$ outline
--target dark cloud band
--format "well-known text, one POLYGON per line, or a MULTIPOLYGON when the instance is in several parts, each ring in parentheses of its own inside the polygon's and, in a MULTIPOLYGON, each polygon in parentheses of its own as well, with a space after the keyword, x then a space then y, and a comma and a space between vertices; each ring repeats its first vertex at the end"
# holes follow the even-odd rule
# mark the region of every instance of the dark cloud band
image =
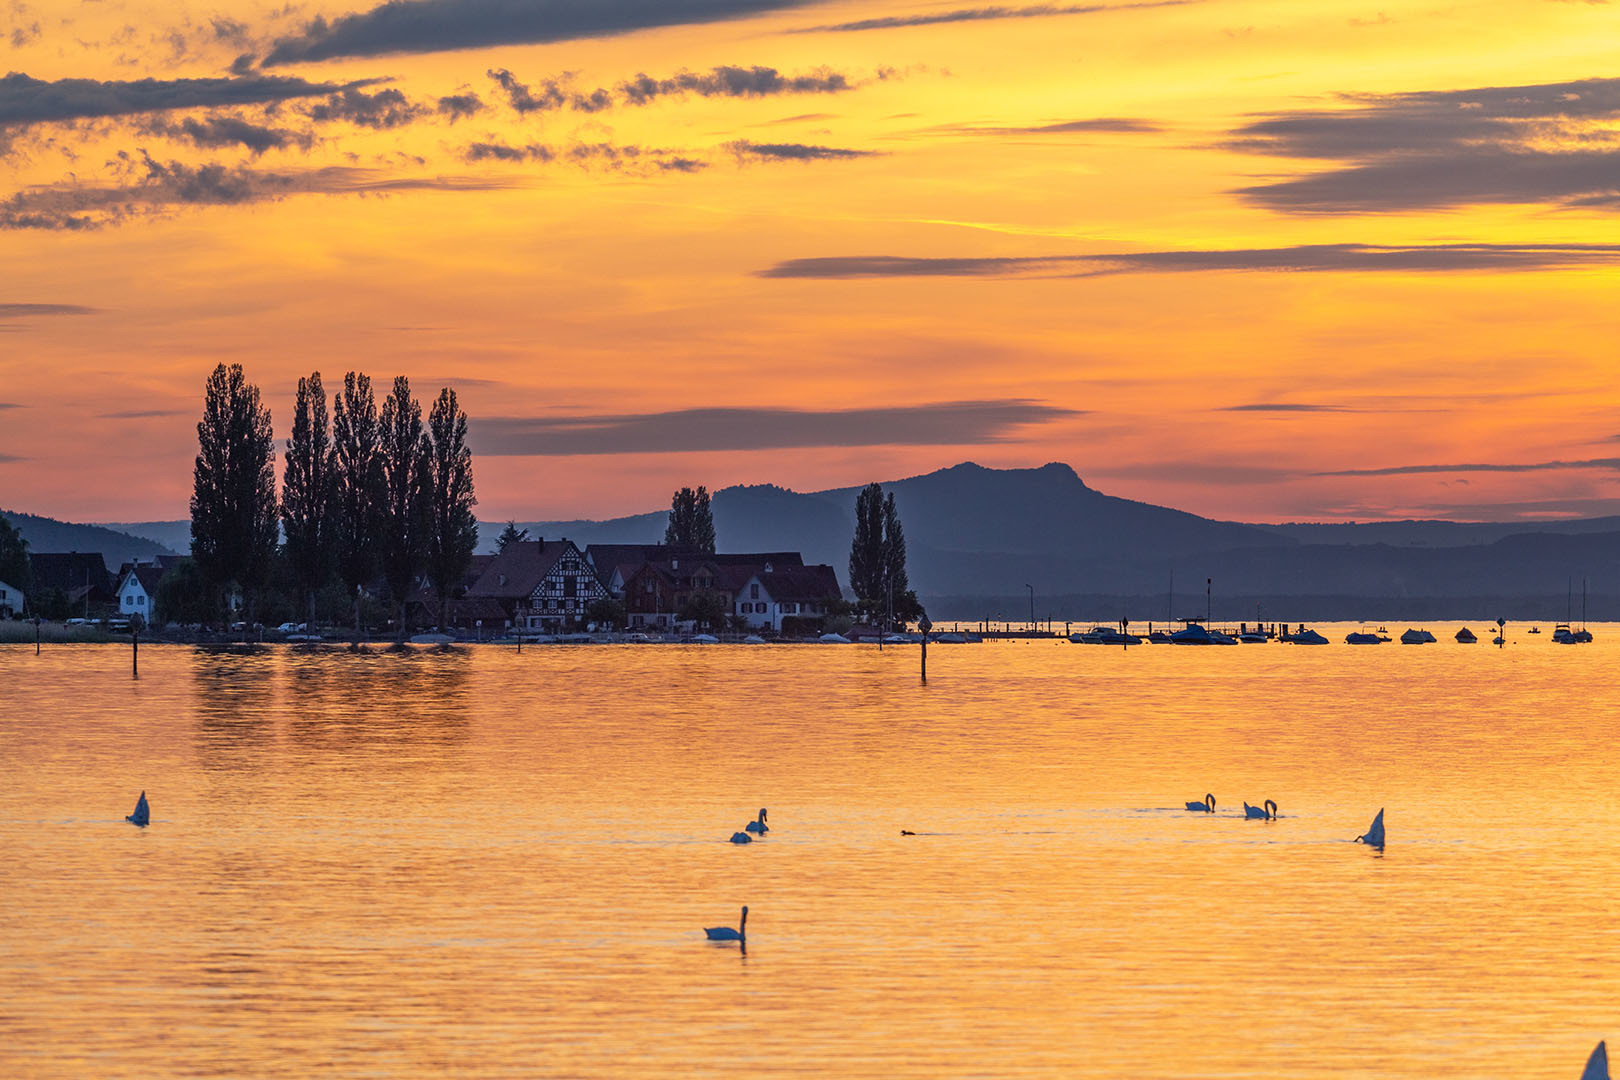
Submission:
POLYGON ((1051 256, 922 258, 894 256, 836 256, 787 260, 757 273, 768 278, 846 279, 888 277, 979 277, 1098 276, 1107 274, 1233 271, 1308 272, 1421 272, 1536 271, 1620 262, 1620 244, 1515 245, 1497 244, 1388 245, 1339 244, 1260 249, 1168 251, 1051 256))
POLYGON ((1561 470, 1620 470, 1620 458, 1600 458, 1581 460, 1502 464, 1479 463, 1399 466, 1380 468, 1331 471, 1310 474, 1321 477, 1370 477, 1454 473, 1518 473, 1561 470))
POLYGON ((259 105, 325 95, 363 84, 312 83, 297 77, 263 76, 166 80, 104 81, 85 79, 40 80, 13 72, 0 79, 0 125, 21 125, 140 114, 187 108, 259 105))
POLYGON ((1108 5, 1097 4, 1065 5, 1044 4, 1017 6, 996 5, 977 8, 958 9, 944 12, 876 17, 840 23, 801 28, 793 32, 802 33, 867 31, 905 28, 950 23, 1076 15, 1089 15, 1145 9, 1186 6, 1203 0, 1147 0, 1143 2, 1108 5))
POLYGON ((0 303, 0 318, 40 316, 82 315, 97 314, 101 309, 81 305, 49 303, 0 303))
POLYGON ((486 418, 476 421, 472 432, 475 449, 482 454, 552 456, 752 450, 811 447, 847 447, 889 445, 961 445, 1007 441, 1018 427, 1081 415, 1075 411, 1021 399, 937 403, 906 407, 822 411, 758 408, 721 408, 682 410, 662 413, 537 419, 513 417, 486 418))

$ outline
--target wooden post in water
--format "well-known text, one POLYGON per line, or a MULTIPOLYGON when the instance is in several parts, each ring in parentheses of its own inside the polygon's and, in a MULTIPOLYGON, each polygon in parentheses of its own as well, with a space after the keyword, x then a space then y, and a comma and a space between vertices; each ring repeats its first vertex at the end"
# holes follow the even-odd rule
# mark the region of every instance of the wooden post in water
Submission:
POLYGON ((36 630, 36 656, 40 655, 40 631, 41 619, 37 614, 34 619, 36 630))
POLYGON ((925 616, 919 620, 918 627, 921 634, 921 683, 926 684, 927 673, 926 662, 926 651, 928 636, 933 624, 925 616))
POLYGON ((132 624, 132 677, 138 679, 138 649, 139 627, 132 624))

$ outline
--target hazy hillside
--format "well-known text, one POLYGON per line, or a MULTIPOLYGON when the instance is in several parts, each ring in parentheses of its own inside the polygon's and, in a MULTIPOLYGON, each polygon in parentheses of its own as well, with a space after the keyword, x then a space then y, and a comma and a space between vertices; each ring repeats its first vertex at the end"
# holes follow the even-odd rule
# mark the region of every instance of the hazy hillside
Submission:
POLYGON ((154 541, 162 545, 174 552, 182 554, 189 553, 191 544, 189 520, 171 521, 139 522, 129 523, 105 523, 103 527, 154 541))
POLYGON ((177 553, 164 544, 99 525, 76 524, 14 511, 0 511, 21 534, 28 543, 30 552, 101 552, 109 568, 114 571, 124 562, 139 558, 150 558, 155 555, 177 553))

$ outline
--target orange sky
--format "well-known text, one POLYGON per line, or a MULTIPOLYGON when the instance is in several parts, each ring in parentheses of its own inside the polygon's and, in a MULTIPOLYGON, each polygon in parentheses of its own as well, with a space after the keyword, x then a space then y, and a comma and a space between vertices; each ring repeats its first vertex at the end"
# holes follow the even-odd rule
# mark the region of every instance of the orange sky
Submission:
POLYGON ((677 484, 779 483, 805 490, 908 475, 968 459, 1003 467, 1066 461, 1100 490, 1231 519, 1282 520, 1427 516, 1466 519, 1620 512, 1616 363, 1620 272, 1620 7, 1553 0, 1363 3, 1303 0, 976 5, 972 0, 593 0, 410 0, 378 13, 363 5, 24 0, 0 12, 8 75, 0 83, 0 506, 82 521, 183 518, 203 380, 216 362, 241 362, 265 394, 284 437, 299 374, 410 376, 421 398, 453 384, 472 417, 480 514, 487 519, 609 516, 660 507, 677 484))

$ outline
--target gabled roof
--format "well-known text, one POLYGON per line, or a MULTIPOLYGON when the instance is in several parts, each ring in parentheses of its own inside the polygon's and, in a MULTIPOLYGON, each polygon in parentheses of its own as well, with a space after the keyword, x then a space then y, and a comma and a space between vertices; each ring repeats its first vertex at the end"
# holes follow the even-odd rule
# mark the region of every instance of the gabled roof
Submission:
POLYGON ((528 598, 566 552, 575 548, 571 541, 564 540, 516 541, 509 543, 503 551, 493 557, 474 585, 468 589, 467 597, 490 597, 515 600, 528 598))
POLYGON ((823 603, 841 598, 842 594, 833 567, 823 564, 807 566, 789 567, 758 575, 762 587, 774 601, 823 603))
POLYGON ((159 581, 168 571, 164 566, 139 565, 125 564, 121 569, 117 589, 121 591, 131 573, 139 583, 144 592, 149 595, 154 595, 159 581))
POLYGON ((77 590, 81 597, 87 585, 92 590, 111 591, 110 577, 101 552, 30 553, 29 558, 36 593, 43 593, 55 588, 71 596, 77 590))

